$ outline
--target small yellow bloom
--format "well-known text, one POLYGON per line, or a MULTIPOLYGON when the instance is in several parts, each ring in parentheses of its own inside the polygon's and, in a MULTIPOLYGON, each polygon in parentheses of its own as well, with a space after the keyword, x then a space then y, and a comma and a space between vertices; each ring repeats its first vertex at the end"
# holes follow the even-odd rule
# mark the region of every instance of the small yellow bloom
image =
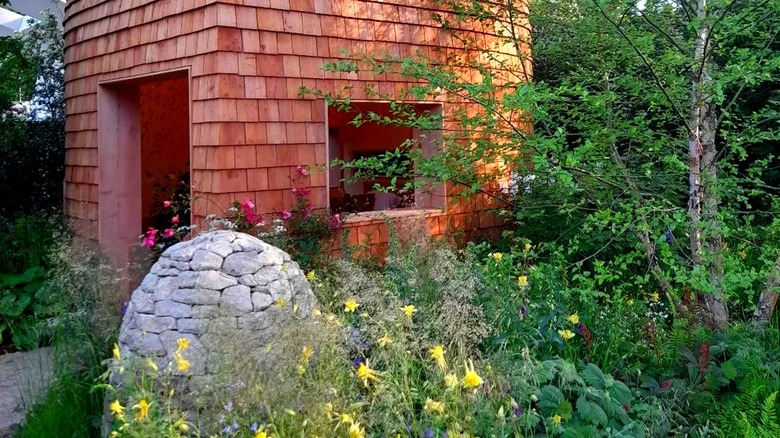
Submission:
POLYGON ((362 380, 365 386, 368 386, 369 381, 376 381, 378 378, 378 373, 367 365, 367 361, 360 364, 357 371, 357 377, 362 380))
POLYGON ((525 242, 524 248, 525 252, 529 252, 530 251, 532 247, 531 243, 527 242, 526 244, 525 242))
POLYGON ((634 300, 632 299, 628 299, 626 302, 627 305, 629 306, 633 306, 634 302, 634 300))
POLYGON ((408 318, 411 319, 416 311, 417 311, 415 307, 416 306, 409 304, 411 305, 404 306, 403 311, 408 318))
POLYGON ((297 313, 298 309, 299 311, 299 306, 296 304, 294 304, 292 309, 293 313, 297 313))
POLYGON ((181 338, 177 339, 177 352, 181 353, 183 351, 188 348, 189 348, 190 344, 190 340, 186 338, 181 338))
POLYGON ((254 438, 270 438, 270 436, 265 430, 261 428, 262 429, 258 429, 254 436, 254 438))
POLYGON ((344 304, 344 311, 350 313, 354 312, 359 305, 354 299, 349 299, 351 300, 347 300, 344 304))
POLYGON ((457 376, 453 373, 449 373, 444 376, 444 382, 448 389, 453 389, 458 386, 459 382, 459 380, 457 376))
POLYGON ((118 400, 114 400, 109 406, 111 412, 116 418, 121 419, 124 417, 125 409, 118 400))
POLYGON ((191 362, 183 358, 180 354, 175 354, 174 357, 177 367, 178 371, 183 372, 187 371, 190 368, 191 362))
POLYGON ((147 364, 146 362, 147 367, 154 371, 155 372, 157 372, 159 369, 157 365, 151 358, 147 358, 147 364))
POLYGON ((553 424, 557 425, 561 424, 562 420, 562 417, 559 415, 557 414, 553 416, 552 419, 553 424))
POLYGON ((109 434, 110 438, 118 438, 119 436, 119 432, 117 431, 112 431, 110 435, 109 434))
POLYGON ((115 343, 113 349, 113 357, 115 361, 121 361, 121 355, 120 350, 118 346, 119 345, 115 343))
POLYGON ((571 315, 566 319, 573 324, 579 324, 580 320, 578 314, 577 315, 576 313, 571 315))
POLYGON ((658 292, 654 292, 650 294, 649 295, 650 300, 655 301, 659 301, 660 297, 659 293, 658 292))
POLYGON ((186 433, 189 429, 189 427, 186 423, 184 418, 180 418, 174 423, 174 427, 186 433))
POLYGON ((518 276, 517 283, 520 288, 524 288, 528 286, 528 277, 524 275, 520 275, 522 276, 518 276))
POLYGON ((267 343, 265 347, 266 352, 270 352, 272 349, 273 348, 273 344, 271 343, 267 343))
POLYGON ((276 300, 276 305, 279 307, 285 307, 286 304, 284 299, 280 298, 276 300))
POLYGON ((297 367, 297 371, 300 376, 302 376, 306 374, 306 368, 304 365, 300 364, 297 367))
POLYGON ((350 415, 346 413, 342 413, 340 416, 340 422, 343 424, 350 424, 354 422, 354 421, 350 415))
POLYGON ((492 253, 488 255, 496 261, 496 262, 500 262, 502 260, 503 254, 499 252, 495 253, 492 253))
POLYGON ((386 334, 385 335, 377 340, 377 342, 380 347, 384 347, 392 343, 392 339, 386 334))
POLYGON ((742 250, 738 252, 738 255, 741 260, 744 260, 747 256, 747 255, 746 251, 742 250))
POLYGON ((306 364, 308 364, 309 360, 312 355, 314 351, 312 347, 308 346, 305 346, 302 351, 302 361, 306 364))
POLYGON ((312 281, 316 280, 316 275, 315 271, 309 271, 306 275, 307 280, 312 281))
POLYGON ((140 421, 148 418, 150 405, 145 399, 141 399, 138 404, 132 407, 137 410, 135 417, 135 419, 140 421))
POLYGON ((427 398, 424 406, 424 410, 428 412, 430 412, 443 413, 444 409, 444 404, 443 402, 435 401, 429 398, 427 398))
POLYGON ((483 383, 483 379, 477 374, 474 367, 473 362, 469 361, 469 363, 465 364, 465 368, 466 372, 462 382, 465 387, 475 389, 483 383))
POLYGON ((444 355, 446 351, 445 350, 442 345, 437 345, 432 348, 428 350, 431 357, 435 360, 439 369, 443 370, 447 370, 447 364, 444 355))
POLYGON ((567 329, 563 330, 558 330, 558 332, 561 337, 564 341, 567 341, 575 336, 575 333, 567 329))
POLYGON ((364 438, 366 434, 365 429, 361 427, 360 423, 358 422, 354 422, 349 426, 348 433, 349 438, 364 438))
POLYGON ((318 317, 322 315, 322 313, 319 309, 315 308, 312 310, 312 314, 314 317, 318 317))

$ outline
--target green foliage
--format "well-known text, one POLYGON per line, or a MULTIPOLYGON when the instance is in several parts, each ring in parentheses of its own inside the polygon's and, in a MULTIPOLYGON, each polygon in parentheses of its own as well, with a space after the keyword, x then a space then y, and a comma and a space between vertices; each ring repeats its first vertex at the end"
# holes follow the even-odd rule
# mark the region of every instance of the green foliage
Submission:
POLYGON ((24 52, 22 41, 16 38, 8 37, 0 37, 0 113, 3 113, 11 108, 14 103, 21 101, 27 100, 32 97, 36 79, 37 68, 34 61, 28 57, 24 52))

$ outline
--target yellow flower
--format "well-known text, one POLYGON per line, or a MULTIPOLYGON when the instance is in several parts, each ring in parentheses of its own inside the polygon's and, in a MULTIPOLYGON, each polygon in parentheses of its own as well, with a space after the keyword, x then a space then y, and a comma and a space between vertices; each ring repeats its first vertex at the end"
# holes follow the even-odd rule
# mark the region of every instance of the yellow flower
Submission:
POLYGON ((469 361, 469 363, 465 364, 465 368, 466 372, 462 382, 465 387, 475 389, 483 383, 483 380, 476 372, 473 365, 473 362, 469 361))
POLYGON ((308 346, 305 346, 302 351, 302 361, 307 364, 308 364, 309 360, 312 355, 314 351, 312 347, 308 346))
POLYGON ((531 243, 527 242, 526 244, 525 242, 524 248, 525 252, 529 252, 530 251, 532 247, 531 243))
POLYGON ((444 409, 444 403, 442 402, 435 401, 429 398, 427 398, 424 406, 424 410, 428 412, 432 412, 443 413, 444 409))
POLYGON ((175 354, 174 357, 177 367, 178 371, 183 372, 187 371, 190 368, 191 362, 183 358, 180 354, 175 354))
POLYGON ((499 252, 495 253, 493 253, 489 254, 489 257, 493 258, 496 262, 500 262, 502 260, 503 254, 499 252))
POLYGON ((311 271, 306 274, 306 276, 307 280, 312 281, 316 280, 316 275, 315 271, 311 271))
POLYGON ((319 309, 315 308, 312 310, 312 314, 314 317, 318 317, 322 315, 321 311, 319 309))
POLYGON ((369 381, 376 381, 378 378, 378 373, 367 365, 367 361, 360 364, 357 371, 357 377, 362 380, 365 386, 368 386, 369 381))
POLYGON ((365 429, 361 427, 360 423, 358 422, 354 422, 349 426, 348 433, 349 438, 364 438, 366 434, 365 429))
POLYGON ((629 306, 633 306, 634 302, 634 300, 632 299, 628 299, 626 302, 627 305, 629 306))
POLYGON ((148 418, 150 405, 145 399, 141 399, 138 404, 132 407, 137 410, 135 417, 136 420, 144 420, 148 418))
POLYGON ((350 424, 354 422, 354 421, 350 415, 346 413, 342 413, 340 416, 340 422, 343 424, 350 424))
POLYGON ((738 255, 741 260, 744 260, 747 256, 747 255, 746 251, 742 250, 738 252, 738 255))
POLYGON ((120 350, 118 346, 119 345, 115 343, 113 349, 113 357, 115 361, 121 361, 121 357, 120 350))
POLYGON ((571 315, 566 319, 573 324, 579 324, 580 320, 578 314, 577 315, 576 313, 571 315))
POLYGON ((528 286, 528 280, 527 276, 523 275, 519 276, 518 275, 517 283, 520 288, 524 288, 528 286))
POLYGON ((270 352, 272 349, 273 348, 273 344, 271 343, 267 343, 265 347, 266 352, 270 352))
POLYGON ((174 423, 174 427, 177 428, 182 431, 185 432, 189 431, 189 427, 186 423, 184 418, 180 418, 174 423))
POLYGON ((123 419, 125 411, 125 409, 118 400, 114 400, 109 406, 111 412, 115 417, 119 419, 123 419))
POLYGON ((658 292, 654 292, 650 294, 649 293, 649 298, 653 301, 659 301, 660 297, 660 296, 658 292))
POLYGON ((146 362, 147 367, 154 371, 155 372, 157 372, 159 369, 155 362, 150 358, 147 358, 147 364, 146 362))
POLYGON ((575 336, 575 333, 567 329, 563 330, 558 330, 558 332, 561 337, 564 341, 567 341, 575 336))
POLYGON ((183 351, 189 347, 190 345, 190 340, 186 338, 179 338, 177 341, 177 352, 181 353, 183 351))
POLYGON ((432 348, 428 350, 431 357, 435 360, 439 369, 443 370, 447 370, 447 364, 444 356, 445 350, 442 345, 437 345, 432 348))
POLYGON ((561 424, 562 420, 562 417, 559 415, 557 414, 553 416, 552 419, 553 424, 557 425, 561 424))
POLYGON ((453 389, 458 386, 459 381, 457 376, 453 373, 449 373, 444 376, 444 382, 448 389, 453 389))
POLYGON ((270 438, 270 436, 265 430, 261 428, 260 430, 259 428, 254 436, 254 438, 270 438))
POLYGON ((403 311, 408 318, 411 319, 416 311, 417 311, 415 307, 416 306, 409 304, 411 305, 404 306, 403 311))
POLYGON ((281 298, 280 298, 276 300, 276 305, 279 307, 285 307, 285 300, 281 298))
POLYGON ((347 312, 354 312, 359 305, 354 299, 349 299, 351 300, 347 300, 344 304, 344 311, 347 312))
POLYGON ((380 347, 384 347, 392 343, 392 339, 386 334, 385 335, 377 340, 377 342, 380 347))

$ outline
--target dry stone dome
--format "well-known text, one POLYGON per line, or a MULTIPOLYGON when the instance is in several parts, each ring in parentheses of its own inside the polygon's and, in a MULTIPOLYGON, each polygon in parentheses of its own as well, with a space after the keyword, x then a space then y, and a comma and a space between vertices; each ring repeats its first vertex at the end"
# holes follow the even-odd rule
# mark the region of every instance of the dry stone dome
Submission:
POLYGON ((207 376, 213 372, 229 333, 231 339, 238 340, 247 351, 263 351, 266 344, 273 341, 292 315, 310 315, 315 303, 315 299, 305 275, 287 253, 250 235, 231 231, 215 231, 202 234, 192 240, 176 244, 165 251, 138 288, 133 293, 120 329, 119 344, 123 357, 151 357, 161 366, 169 362, 180 338, 187 338, 191 342, 186 357, 192 364, 187 373, 195 378, 207 376))

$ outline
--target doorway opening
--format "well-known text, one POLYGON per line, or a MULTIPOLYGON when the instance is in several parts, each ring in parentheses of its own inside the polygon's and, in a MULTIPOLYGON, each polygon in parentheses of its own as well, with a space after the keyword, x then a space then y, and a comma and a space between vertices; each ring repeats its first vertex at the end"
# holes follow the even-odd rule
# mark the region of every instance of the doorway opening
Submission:
POLYGON ((172 219, 182 225, 190 224, 190 213, 173 218, 175 212, 164 203, 177 198, 190 199, 190 159, 191 155, 190 124, 190 81, 188 69, 171 72, 100 84, 98 91, 98 146, 99 188, 99 238, 101 246, 116 266, 125 266, 134 259, 135 250, 140 242, 139 236, 151 227, 162 229, 170 227, 172 219))

